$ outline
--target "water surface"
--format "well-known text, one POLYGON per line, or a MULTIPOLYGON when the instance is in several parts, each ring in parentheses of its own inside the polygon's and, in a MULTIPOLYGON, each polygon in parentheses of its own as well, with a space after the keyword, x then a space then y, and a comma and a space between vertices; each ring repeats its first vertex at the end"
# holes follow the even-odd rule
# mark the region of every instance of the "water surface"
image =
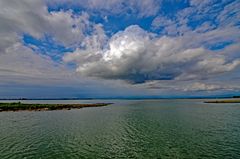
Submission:
POLYGON ((116 104, 106 107, 90 108, 86 108, 74 110, 65 110, 32 112, 28 111, 14 112, 0 112, 0 159, 17 159, 21 158, 34 159, 39 159, 84 158, 170 158, 187 158, 191 159, 198 158, 231 158, 235 159, 240 158, 240 104, 206 104, 202 102, 204 100, 129 100, 99 101, 101 100, 78 101, 74 100, 70 101, 43 101, 22 101, 28 103, 84 103, 107 102, 113 102, 116 104))

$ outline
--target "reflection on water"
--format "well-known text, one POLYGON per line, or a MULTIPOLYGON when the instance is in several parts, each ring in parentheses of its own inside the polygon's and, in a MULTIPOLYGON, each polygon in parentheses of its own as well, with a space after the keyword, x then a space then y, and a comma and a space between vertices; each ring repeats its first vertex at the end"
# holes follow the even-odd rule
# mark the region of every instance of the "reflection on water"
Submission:
MULTIPOLYGON (((17 158, 94 158, 198 158, 240 158, 240 104, 205 104, 200 100, 149 100, 127 101, 122 100, 120 101, 112 101, 116 104, 110 106, 97 108, 87 108, 76 110, 68 110, 33 112, 24 111, 22 112, 0 112, 0 159, 17 158)), ((81 101, 41 101, 47 103, 84 103, 81 101)), ((105 102, 91 100, 83 102, 86 103, 105 102)), ((40 101, 23 101, 26 102, 34 102, 39 103, 40 101)))

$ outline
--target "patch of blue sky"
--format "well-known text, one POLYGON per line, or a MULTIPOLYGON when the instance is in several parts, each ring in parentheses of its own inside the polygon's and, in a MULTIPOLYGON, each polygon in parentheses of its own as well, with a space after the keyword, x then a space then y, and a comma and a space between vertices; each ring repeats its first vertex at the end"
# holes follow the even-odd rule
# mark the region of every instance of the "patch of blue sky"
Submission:
POLYGON ((24 45, 30 48, 35 52, 45 55, 46 55, 52 58, 52 60, 57 61, 61 61, 64 54, 64 53, 69 52, 71 52, 75 50, 72 48, 67 48, 60 44, 54 41, 52 37, 48 36, 45 36, 45 37, 41 39, 37 39, 28 34, 24 34, 22 40, 24 45))
POLYGON ((139 19, 133 17, 129 15, 123 15, 119 16, 109 16, 107 22, 104 22, 104 28, 107 32, 108 35, 111 35, 119 31, 123 30, 129 26, 132 25, 137 25, 144 29, 149 31, 151 28, 151 24, 154 17, 147 17, 139 19))
POLYGON ((168 1, 162 1, 160 10, 158 14, 160 14, 171 19, 175 19, 175 14, 176 16, 177 12, 185 8, 190 6, 189 1, 185 0, 168 0, 170 1, 166 0, 168 1))
POLYGON ((226 41, 224 42, 217 43, 215 44, 207 47, 210 48, 208 49, 215 51, 223 49, 228 46, 234 43, 233 41, 226 41))
POLYGON ((78 14, 82 12, 83 11, 85 11, 85 9, 84 9, 78 5, 76 6, 71 4, 65 3, 59 3, 61 4, 49 5, 48 8, 48 12, 51 12, 56 11, 56 12, 61 11, 65 11, 72 10, 75 14, 79 13, 78 14))

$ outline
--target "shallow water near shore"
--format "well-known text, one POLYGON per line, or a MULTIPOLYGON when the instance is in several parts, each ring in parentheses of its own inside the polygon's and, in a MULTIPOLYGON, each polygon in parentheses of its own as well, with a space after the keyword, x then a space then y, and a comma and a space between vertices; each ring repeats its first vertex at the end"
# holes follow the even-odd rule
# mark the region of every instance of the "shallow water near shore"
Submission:
POLYGON ((181 99, 177 100, 74 100, 50 101, 46 100, 40 101, 21 101, 27 103, 95 103, 102 102, 115 104, 104 107, 65 110, 34 112, 25 111, 19 112, 0 112, 0 159, 13 159, 18 158, 37 159, 41 158, 48 159, 59 158, 123 158, 186 158, 240 158, 240 104, 236 103, 228 104, 215 104, 203 103, 203 99, 194 100, 181 99))

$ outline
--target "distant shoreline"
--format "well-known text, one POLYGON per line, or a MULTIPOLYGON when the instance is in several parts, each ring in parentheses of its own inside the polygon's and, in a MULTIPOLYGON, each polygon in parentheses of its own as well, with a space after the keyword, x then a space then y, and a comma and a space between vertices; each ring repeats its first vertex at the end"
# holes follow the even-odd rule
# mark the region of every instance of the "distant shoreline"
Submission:
POLYGON ((12 103, 0 103, 0 112, 7 111, 22 111, 26 110, 31 111, 43 111, 60 110, 64 110, 77 109, 89 107, 99 107, 106 106, 111 104, 113 103, 103 103, 85 104, 28 104, 19 102, 16 102, 12 103))

